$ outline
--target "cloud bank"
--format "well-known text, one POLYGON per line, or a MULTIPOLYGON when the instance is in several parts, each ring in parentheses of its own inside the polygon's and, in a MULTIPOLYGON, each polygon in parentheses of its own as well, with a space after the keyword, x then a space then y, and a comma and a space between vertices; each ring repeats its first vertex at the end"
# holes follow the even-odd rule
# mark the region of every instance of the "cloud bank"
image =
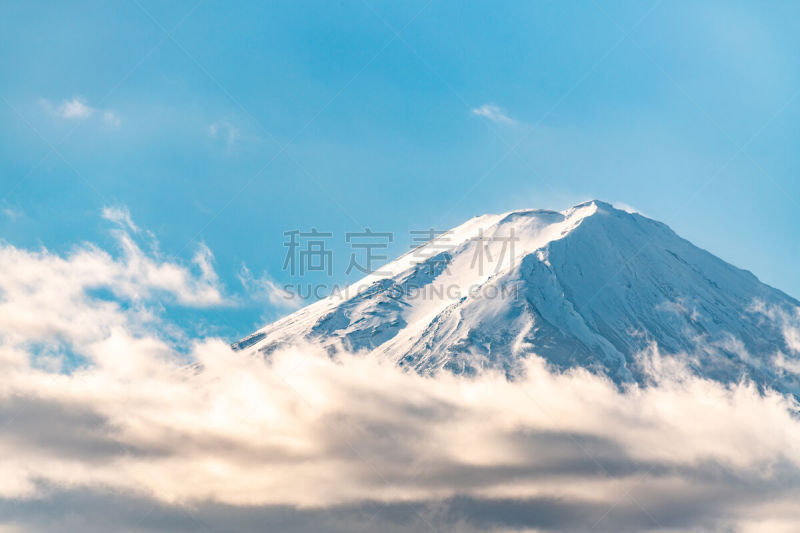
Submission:
POLYGON ((115 233, 120 251, 115 255, 87 244, 62 257, 46 250, 28 251, 0 242, 0 369, 4 377, 0 391, 0 531, 392 531, 737 531, 795 531, 800 524, 800 424, 794 399, 744 383, 725 385, 694 376, 679 359, 661 354, 655 347, 640 356, 653 384, 623 388, 587 371, 554 372, 533 353, 527 358, 525 379, 513 382, 491 372, 472 379, 443 374, 434 379, 405 372, 374 354, 343 354, 333 358, 309 345, 288 347, 267 357, 232 351, 222 339, 182 336, 158 311, 160 301, 186 306, 225 304, 209 251, 202 248, 190 267, 145 252, 126 231, 136 226, 120 210, 105 213, 120 224, 115 233), (113 298, 99 296, 98 288, 112 292, 113 298))

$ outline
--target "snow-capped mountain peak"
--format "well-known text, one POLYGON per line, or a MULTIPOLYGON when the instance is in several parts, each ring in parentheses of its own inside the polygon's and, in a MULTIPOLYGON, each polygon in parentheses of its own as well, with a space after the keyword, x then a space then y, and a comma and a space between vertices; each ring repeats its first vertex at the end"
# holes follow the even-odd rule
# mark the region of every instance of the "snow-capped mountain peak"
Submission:
POLYGON ((795 390, 798 382, 770 363, 776 354, 791 354, 784 337, 784 325, 768 319, 763 309, 774 309, 783 314, 795 313, 800 303, 679 237, 668 226, 638 214, 621 210, 596 199, 562 211, 524 210, 475 217, 396 259, 340 293, 317 302, 259 330, 233 346, 267 353, 286 343, 301 339, 320 344, 330 350, 368 350, 378 357, 388 357, 419 372, 432 373, 442 369, 471 373, 487 367, 502 368, 512 376, 519 368, 519 360, 534 352, 560 368, 582 366, 606 373, 619 382, 643 379, 635 357, 653 343, 665 352, 690 355, 694 368, 708 377, 729 381, 747 375, 760 382, 781 383, 781 388, 795 390))

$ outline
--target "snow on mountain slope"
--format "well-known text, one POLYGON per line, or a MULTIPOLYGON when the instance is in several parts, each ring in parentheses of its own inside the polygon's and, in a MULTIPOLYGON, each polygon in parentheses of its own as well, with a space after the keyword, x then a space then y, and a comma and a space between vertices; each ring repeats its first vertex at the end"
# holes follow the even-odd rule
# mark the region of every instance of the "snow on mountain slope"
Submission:
POLYGON ((536 352, 558 368, 581 366, 606 373, 620 383, 644 378, 635 356, 654 343, 664 352, 689 354, 691 367, 705 376, 725 381, 738 380, 744 375, 784 390, 799 391, 797 377, 773 365, 774 357, 792 357, 782 326, 773 316, 797 313, 800 303, 683 239, 662 223, 612 207, 596 200, 563 211, 531 210, 476 217, 401 257, 337 295, 321 300, 264 328, 233 345, 266 353, 299 339, 321 344, 333 353, 339 350, 368 350, 426 374, 442 369, 471 373, 487 367, 503 368, 511 376, 518 370, 520 358, 536 352))

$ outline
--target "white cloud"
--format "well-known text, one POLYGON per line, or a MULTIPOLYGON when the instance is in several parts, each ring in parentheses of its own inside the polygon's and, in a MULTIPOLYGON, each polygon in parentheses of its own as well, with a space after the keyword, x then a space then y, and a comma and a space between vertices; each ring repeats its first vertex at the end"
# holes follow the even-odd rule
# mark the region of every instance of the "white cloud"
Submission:
POLYGON ((260 278, 255 278, 251 271, 243 264, 238 275, 240 281, 242 285, 252 299, 257 300, 267 301, 275 307, 287 309, 295 309, 301 307, 302 301, 296 293, 286 290, 273 280, 269 276, 265 271, 260 278))
POLYGON ((0 207, 0 210, 5 217, 12 221, 16 220, 23 216, 23 212, 19 209, 11 206, 5 203, 0 207))
MULTIPOLYGON (((269 356, 231 350, 221 338, 192 339, 187 350, 170 341, 172 326, 151 308, 166 294, 187 305, 223 304, 210 250, 202 246, 195 258, 195 270, 143 252, 127 232, 129 215, 121 208, 103 214, 120 225, 115 234, 122 251, 120 258, 87 244, 66 255, 22 249, 0 242, 0 424, 0 478, 5 516, 35 507, 59 491, 71 495, 61 509, 72 525, 80 512, 107 513, 108 501, 77 512, 77 504, 86 493, 109 495, 123 511, 144 499, 162 512, 192 513, 223 504, 226 523, 243 512, 252 522, 235 530, 261 529, 269 506, 280 506, 281 521, 310 512, 315 524, 328 517, 340 526, 315 530, 347 531, 360 529, 340 525, 346 512, 372 517, 384 506, 393 506, 365 529, 408 533, 420 530, 421 514, 440 531, 572 531, 590 528, 594 531, 754 531, 765 521, 788 531, 800 527, 800 424, 793 399, 743 383, 725 385, 693 375, 682 358, 663 357, 655 348, 640 356, 653 385, 622 387, 582 369, 558 374, 532 353, 527 360, 525 377, 511 383, 499 372, 471 378, 444 373, 434 378, 403 371, 377 354, 330 354, 310 345, 285 346, 269 356), (92 292, 102 286, 118 298, 103 301, 92 292), (407 526, 397 519, 409 514, 407 526)), ((103 531, 157 530, 163 522, 124 524, 125 511, 105 525, 103 531)), ((242 283, 274 296, 274 282, 265 276, 257 279, 243 266, 242 283)), ((20 530, 35 531, 33 525, 21 524, 20 530)))
POLYGON ((105 111, 103 114, 103 119, 104 123, 110 126, 115 127, 119 127, 121 124, 121 120, 114 112, 110 111, 105 111))
POLYGON ((776 354, 772 361, 774 365, 784 371, 800 377, 800 309, 796 309, 794 313, 790 313, 780 310, 773 310, 772 316, 777 316, 782 325, 782 331, 786 345, 788 355, 780 351, 776 354))
POLYGON ((800 308, 788 310, 775 306, 769 306, 759 300, 751 306, 751 311, 762 314, 767 319, 777 324, 781 328, 787 354, 780 350, 774 355, 772 362, 774 366, 784 371, 800 376, 800 308))
POLYGON ((81 99, 76 97, 70 100, 64 100, 57 110, 57 114, 63 118, 72 119, 81 119, 88 118, 95 110, 89 106, 81 99))
POLYGON ((53 342, 59 339, 72 343, 84 339, 102 337, 105 332, 122 328, 130 329, 131 319, 148 322, 152 318, 146 302, 165 300, 191 306, 221 305, 227 302, 211 265, 211 254, 203 246, 195 259, 196 272, 185 266, 145 253, 128 232, 134 225, 125 209, 104 209, 103 215, 123 226, 113 233, 120 250, 118 257, 87 243, 77 247, 65 257, 45 250, 28 251, 0 242, 0 295, 0 336, 27 338, 32 342, 53 342), (101 288, 109 290, 120 301, 129 303, 132 314, 123 312, 118 303, 91 298, 90 292, 101 288))
POLYGON ((795 357, 788 357, 783 352, 779 352, 772 358, 772 364, 777 368, 783 371, 800 376, 800 361, 795 357))
POLYGON ((785 341, 790 350, 796 354, 800 355, 800 317, 795 317, 793 322, 788 319, 786 324, 784 325, 783 332, 785 341))
POLYGON ((219 138, 223 141, 227 152, 230 152, 241 138, 241 133, 239 129, 226 121, 223 121, 215 123, 209 124, 207 128, 207 133, 210 138, 215 139, 219 138))
POLYGON ((135 233, 139 231, 139 228, 133 222, 128 209, 125 207, 119 207, 107 206, 102 208, 101 215, 103 218, 112 222, 124 228, 127 228, 135 233))
POLYGON ((227 144, 228 148, 231 148, 236 142, 240 136, 239 129, 229 125, 228 129, 227 144))
POLYGON ((224 300, 217 275, 213 265, 213 254, 204 243, 200 245, 192 260, 200 275, 195 275, 183 266, 146 255, 128 232, 139 233, 140 229, 133 221, 127 208, 107 206, 101 210, 102 217, 116 224, 120 229, 115 235, 123 254, 122 258, 113 263, 119 272, 107 282, 112 289, 127 297, 139 298, 144 290, 145 298, 150 297, 150 290, 160 290, 175 297, 183 304, 200 306, 221 304, 224 300))
POLYGON ((510 124, 515 124, 517 121, 509 117, 504 110, 495 104, 488 103, 472 110, 473 115, 481 116, 495 123, 510 124))
POLYGON ((100 115, 97 119, 106 125, 115 128, 121 126, 121 120, 118 114, 112 110, 99 110, 89 104, 82 97, 74 97, 71 99, 66 99, 57 105, 46 99, 42 98, 40 102, 43 108, 51 114, 62 119, 69 120, 81 120, 88 119, 95 115, 100 115))
POLYGON ((162 292, 176 298, 178 302, 186 305, 203 306, 222 304, 224 300, 217 275, 213 268, 213 254, 202 244, 193 259, 200 272, 199 276, 195 275, 186 268, 176 263, 163 260, 157 257, 151 257, 144 253, 135 241, 126 232, 121 232, 116 235, 122 251, 121 259, 113 262, 113 269, 109 269, 108 286, 122 296, 136 300, 150 298, 154 292, 162 292))
POLYGON ((634 207, 622 202, 614 202, 613 204, 616 208, 627 212, 633 214, 638 214, 643 216, 647 216, 644 213, 634 207))
MULTIPOLYGON (((472 379, 445 374, 433 379, 402 371, 382 358, 341 354, 335 361, 316 348, 297 346, 275 352, 269 360, 230 350, 216 338, 195 342, 190 355, 197 365, 184 367, 183 358, 152 334, 136 335, 122 325, 76 346, 92 365, 66 376, 28 365, 15 347, 4 344, 3 370, 7 385, 0 395, 1 408, 29 422, 7 428, 0 437, 4 496, 28 500, 43 497, 36 484, 85 490, 91 488, 150 495, 166 505, 212 502, 249 506, 283 505, 321 509, 371 500, 386 502, 438 501, 459 496, 506 502, 540 498, 592 514, 586 525, 603 518, 614 531, 640 531, 635 522, 625 526, 626 515, 641 505, 650 513, 686 524, 685 514, 703 509, 702 521, 716 530, 770 517, 779 508, 787 523, 800 524, 797 507, 800 423, 793 418, 791 401, 773 393, 762 396, 754 387, 743 384, 728 387, 691 376, 678 361, 661 361, 651 367, 671 369, 655 378, 659 386, 619 390, 612 382, 584 371, 554 374, 536 357, 529 360, 526 379, 512 383, 498 373, 472 379)), ((669 531, 696 531, 694 527, 675 527, 669 531)))

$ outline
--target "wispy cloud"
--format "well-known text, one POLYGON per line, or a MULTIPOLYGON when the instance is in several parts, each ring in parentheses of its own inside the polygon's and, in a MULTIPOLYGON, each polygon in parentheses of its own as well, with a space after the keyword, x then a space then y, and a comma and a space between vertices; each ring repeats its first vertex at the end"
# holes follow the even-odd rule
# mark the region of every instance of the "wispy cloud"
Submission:
POLYGON ((21 209, 14 207, 10 205, 4 201, 2 205, 0 205, 0 211, 8 220, 14 221, 23 216, 23 213, 21 209))
POLYGON ((59 104, 55 104, 49 100, 42 98, 40 101, 42 107, 52 115, 65 120, 84 120, 96 115, 100 115, 98 119, 105 125, 118 128, 121 124, 121 120, 118 114, 111 110, 100 110, 90 105, 84 98, 76 96, 70 99, 65 99, 59 104))
POLYGON ((284 309, 295 309, 301 306, 302 302, 297 294, 286 290, 273 280, 269 276, 266 272, 257 278, 251 272, 246 265, 243 264, 238 275, 240 282, 252 300, 266 301, 276 307, 284 309))
POLYGON ((132 220, 130 213, 127 207, 111 206, 107 206, 102 208, 101 215, 103 218, 132 231, 135 233, 139 231, 139 229, 132 220))
POLYGON ((510 124, 514 124, 518 122, 507 115, 508 114, 501 108, 495 104, 488 103, 476 108, 472 109, 472 114, 483 117, 495 123, 510 124))
POLYGON ((225 146, 226 151, 230 152, 239 140, 241 136, 240 130, 235 126, 226 121, 222 121, 209 124, 206 129, 208 137, 214 139, 221 139, 225 146))
POLYGON ((87 118, 94 113, 94 109, 88 105, 81 99, 76 97, 70 100, 63 101, 56 111, 59 116, 68 119, 82 119, 87 118))
MULTIPOLYGON (((215 258, 207 246, 201 243, 192 259, 193 269, 145 252, 134 237, 140 232, 126 207, 107 207, 102 208, 101 216, 119 226, 112 233, 122 254, 118 259, 94 247, 83 249, 69 259, 80 257, 95 265, 96 270, 86 274, 95 274, 97 278, 94 283, 108 288, 120 297, 143 302, 160 294, 172 298, 184 305, 200 307, 227 304, 226 299, 213 264, 215 258)), ((84 283, 92 283, 91 280, 75 279, 78 288, 84 283)), ((151 248, 158 250, 158 243, 153 241, 151 248)), ((151 232, 143 232, 152 239, 151 232)))
POLYGON ((121 124, 121 119, 114 112, 110 111, 105 111, 103 114, 103 119, 104 123, 110 126, 115 127, 119 127, 121 124))
POLYGON ((636 208, 626 203, 622 202, 613 202, 614 207, 622 210, 632 214, 639 214, 643 216, 647 216, 636 208))

